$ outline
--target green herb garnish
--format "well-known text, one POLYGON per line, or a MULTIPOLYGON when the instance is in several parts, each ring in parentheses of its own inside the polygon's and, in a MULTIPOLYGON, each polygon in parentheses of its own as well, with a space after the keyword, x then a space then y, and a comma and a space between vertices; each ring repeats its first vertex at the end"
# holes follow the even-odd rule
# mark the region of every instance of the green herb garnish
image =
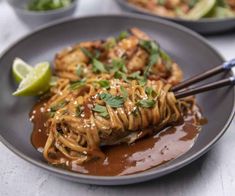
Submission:
POLYGON ((84 86, 86 81, 86 78, 84 78, 78 81, 74 82, 73 81, 70 85, 70 90, 75 90, 84 86))
POLYGON ((146 77, 147 78, 151 71, 153 65, 156 64, 159 57, 159 47, 154 41, 146 40, 141 40, 139 43, 140 46, 144 49, 150 54, 147 66, 146 67, 144 73, 144 77, 146 77))
POLYGON ((76 71, 76 75, 79 77, 83 76, 84 72, 84 67, 80 64, 78 64, 77 67, 76 71))
POLYGON ((96 58, 98 58, 100 54, 98 50, 97 50, 95 55, 94 55, 89 51, 85 48, 81 48, 82 52, 89 58, 92 60, 92 71, 95 73, 100 73, 107 72, 107 71, 103 63, 96 58))
POLYGON ((155 100, 151 99, 147 99, 145 100, 141 100, 137 102, 137 106, 139 106, 145 108, 151 108, 155 106, 156 102, 155 100))
POLYGON ((144 76, 141 76, 141 72, 139 71, 135 72, 134 72, 128 76, 128 79, 137 80, 140 85, 143 86, 146 84, 147 80, 144 76))
POLYGON ((110 38, 105 42, 104 47, 107 51, 108 50, 112 48, 116 45, 116 41, 115 38, 110 38))
POLYGON ((136 107, 130 112, 135 116, 137 116, 139 112, 139 108, 137 107, 136 107))
POLYGON ((117 79, 122 79, 126 82, 128 82, 127 75, 124 73, 120 71, 116 71, 114 75, 114 78, 117 79))
POLYGON ((143 76, 141 76, 141 72, 139 71, 135 71, 137 72, 134 72, 128 76, 128 79, 137 80, 142 79, 143 76))
POLYGON ((108 118, 109 116, 109 114, 105 106, 103 106, 96 104, 94 108, 92 108, 92 110, 98 113, 99 113, 99 115, 105 118, 108 118))
POLYGON ((107 80, 101 80, 99 81, 96 82, 100 85, 100 87, 107 89, 111 88, 110 87, 110 82, 107 80))
POLYGON ((97 59, 93 59, 92 62, 93 67, 92 68, 93 72, 98 73, 107 72, 107 70, 105 68, 104 64, 98 60, 97 59))
POLYGON ((170 57, 166 52, 161 49, 160 50, 160 55, 162 59, 164 62, 165 66, 167 70, 167 71, 171 71, 172 67, 172 61, 170 57))
POLYGON ((124 99, 126 100, 128 97, 128 93, 126 89, 122 86, 121 85, 120 90, 124 99))
POLYGON ((91 59, 93 59, 93 56, 91 52, 85 48, 80 47, 82 48, 80 48, 81 50, 84 54, 86 56, 91 59))
POLYGON ((45 11, 57 9, 69 6, 72 2, 72 0, 31 0, 28 5, 28 9, 32 11, 45 11))
POLYGON ((155 92, 152 87, 147 87, 146 86, 145 91, 148 96, 153 96, 154 91, 155 92))
POLYGON ((76 117, 79 117, 83 111, 84 110, 82 110, 80 105, 79 104, 76 108, 76 117))
POLYGON ((144 77, 142 77, 142 78, 138 80, 139 85, 142 86, 146 85, 147 81, 148 80, 144 77))
POLYGON ((157 1, 159 5, 165 5, 166 1, 167 0, 159 0, 157 1))
POLYGON ((101 93, 100 96, 101 99, 107 104, 113 108, 118 108, 123 106, 124 102, 124 98, 120 96, 114 96, 108 93, 101 93))
POLYGON ((124 39, 128 37, 129 33, 126 31, 124 31, 120 33, 117 39, 119 41, 124 39))
POLYGON ((128 72, 126 71, 128 71, 126 67, 125 62, 123 59, 116 59, 112 60, 112 66, 113 64, 111 71, 113 72, 120 71, 126 73, 128 72))
POLYGON ((67 105, 68 102, 64 100, 55 105, 50 108, 50 112, 54 113, 55 112, 62 108, 66 105, 67 105))

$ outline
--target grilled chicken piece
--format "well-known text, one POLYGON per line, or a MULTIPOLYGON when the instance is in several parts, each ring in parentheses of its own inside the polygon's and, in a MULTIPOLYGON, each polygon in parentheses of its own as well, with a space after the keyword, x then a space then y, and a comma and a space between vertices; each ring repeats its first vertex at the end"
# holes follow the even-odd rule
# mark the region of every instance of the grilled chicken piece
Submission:
POLYGON ((116 46, 111 49, 110 50, 108 53, 108 59, 116 59, 121 58, 125 56, 126 57, 130 57, 134 52, 138 45, 139 41, 140 40, 136 37, 134 36, 130 36, 126 38, 125 38, 118 42, 116 46))
POLYGON ((138 48, 134 55, 131 58, 127 64, 127 67, 130 72, 140 71, 144 71, 143 70, 148 61, 149 55, 146 51, 141 48, 138 48))

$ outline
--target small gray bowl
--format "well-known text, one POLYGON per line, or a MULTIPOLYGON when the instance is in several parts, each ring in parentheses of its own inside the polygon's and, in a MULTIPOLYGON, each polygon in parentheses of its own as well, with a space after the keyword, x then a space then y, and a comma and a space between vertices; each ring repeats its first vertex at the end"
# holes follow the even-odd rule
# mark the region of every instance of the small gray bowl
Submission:
POLYGON ((36 27, 47 23, 51 21, 56 20, 70 16, 73 14, 76 8, 78 1, 79 0, 73 0, 73 2, 67 7, 57 9, 53 10, 45 11, 33 11, 27 10, 27 4, 31 1, 29 0, 7 0, 8 4, 13 8, 17 16, 24 22, 31 27, 36 27))

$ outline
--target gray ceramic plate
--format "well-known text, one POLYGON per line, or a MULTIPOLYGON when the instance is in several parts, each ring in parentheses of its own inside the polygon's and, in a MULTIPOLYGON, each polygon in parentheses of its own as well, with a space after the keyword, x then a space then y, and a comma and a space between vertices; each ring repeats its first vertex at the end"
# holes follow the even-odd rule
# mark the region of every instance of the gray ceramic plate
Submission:
POLYGON ((127 0, 116 0, 120 6, 124 9, 128 11, 139 13, 154 17, 155 18, 163 18, 180 24, 192 29, 193 30, 199 33, 204 34, 211 34, 222 33, 231 30, 235 30, 235 18, 218 19, 214 18, 208 19, 203 19, 195 21, 183 20, 185 19, 170 18, 162 17, 145 10, 145 9, 140 8, 127 2, 127 0))
MULTIPOLYGON (((185 28, 172 23, 158 19, 154 20, 132 15, 121 16, 114 15, 89 17, 74 19, 55 24, 39 30, 23 38, 9 48, 0 58, 0 117, 1 121, 0 126, 0 139, 6 146, 20 157, 37 166, 45 169, 61 177, 71 180, 84 183, 104 185, 116 185, 136 183, 148 180, 162 176, 174 171, 188 164, 202 155, 209 150, 216 141, 223 135, 232 119, 234 112, 234 88, 228 87, 196 96, 204 114, 208 118, 209 123, 203 127, 202 131, 197 141, 192 149, 182 156, 175 160, 163 165, 144 172, 127 176, 104 177, 90 176, 74 173, 48 165, 43 159, 40 153, 33 148, 30 141, 30 137, 32 129, 32 125, 29 120, 28 114, 35 100, 32 98, 17 98, 10 95, 16 87, 12 82, 11 71, 11 66, 13 59, 17 56, 21 57, 31 64, 44 60, 52 61, 56 52, 65 47, 83 40, 92 40, 109 37, 113 35, 117 35, 124 30, 133 27, 138 27, 149 34, 161 44, 161 45, 183 69, 186 77, 193 75, 223 62, 223 58, 201 37, 189 30, 185 28)), ((214 79, 222 78, 222 74, 214 79)))

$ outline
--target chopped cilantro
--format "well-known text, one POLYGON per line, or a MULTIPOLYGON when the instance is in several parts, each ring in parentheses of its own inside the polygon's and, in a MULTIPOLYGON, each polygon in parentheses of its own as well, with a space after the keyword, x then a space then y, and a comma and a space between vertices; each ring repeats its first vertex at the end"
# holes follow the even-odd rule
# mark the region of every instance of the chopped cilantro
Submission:
POLYGON ((52 113, 57 111, 58 110, 62 108, 66 105, 67 105, 68 102, 64 100, 62 101, 61 101, 57 104, 53 106, 50 108, 50 112, 52 112, 52 113))
POLYGON ((93 55, 92 54, 88 49, 80 47, 82 48, 79 49, 81 49, 85 56, 86 56, 91 59, 93 59, 93 55))
POLYGON ((120 71, 116 71, 114 75, 114 78, 118 79, 122 79, 126 82, 128 82, 127 75, 124 73, 120 71))
POLYGON ((146 86, 145 91, 147 95, 152 97, 156 96, 157 93, 156 93, 152 87, 147 87, 146 86))
POLYGON ((126 31, 124 31, 120 33, 117 39, 119 41, 128 37, 129 33, 126 31))
POLYGON ((100 61, 96 59, 93 59, 92 62, 92 68, 93 72, 98 73, 107 72, 107 70, 105 68, 104 64, 100 61))
POLYGON ((127 73, 127 71, 128 71, 126 67, 125 62, 123 59, 114 59, 113 61, 112 59, 112 64, 113 66, 111 70, 112 72, 121 71, 125 73, 127 73))
POLYGON ((118 108, 123 106, 124 102, 124 98, 120 96, 114 96, 108 93, 101 93, 100 96, 101 99, 107 104, 113 108, 118 108))
POLYGON ((147 80, 144 76, 141 76, 141 72, 139 71, 135 72, 134 72, 128 76, 128 79, 137 80, 141 86, 144 86, 146 84, 147 80))
POLYGON ((137 102, 137 105, 144 108, 151 108, 155 106, 156 102, 155 100, 151 99, 147 99, 145 100, 141 100, 137 102))
POLYGON ((120 90, 124 99, 126 100, 128 97, 128 93, 126 89, 122 86, 121 85, 120 90))
POLYGON ((167 70, 167 71, 171 71, 172 67, 172 61, 170 57, 167 53, 160 49, 160 55, 164 63, 167 70))
POLYGON ((80 64, 77 65, 76 73, 78 77, 79 77, 83 76, 84 72, 84 67, 80 64))
POLYGON ((154 41, 146 40, 141 40, 139 43, 140 46, 144 49, 150 54, 147 66, 146 67, 144 73, 144 77, 148 77, 148 76, 150 73, 153 65, 156 64, 159 57, 159 47, 154 41))
POLYGON ((92 110, 98 113, 99 113, 99 115, 105 118, 108 118, 109 116, 109 114, 105 106, 103 106, 96 104, 94 108, 92 108, 92 110))
POLYGON ((76 108, 76 116, 79 117, 83 111, 80 106, 79 104, 76 108))
POLYGON ((99 81, 96 82, 100 85, 100 87, 107 89, 111 88, 110 87, 110 82, 107 80, 101 80, 99 81))
POLYGON ((73 81, 70 85, 70 90, 75 90, 79 88, 84 86, 86 81, 86 78, 82 78, 84 79, 74 82, 73 81))
POLYGON ((112 48, 116 45, 116 41, 115 38, 110 38, 105 42, 104 47, 107 51, 108 50, 112 48))

